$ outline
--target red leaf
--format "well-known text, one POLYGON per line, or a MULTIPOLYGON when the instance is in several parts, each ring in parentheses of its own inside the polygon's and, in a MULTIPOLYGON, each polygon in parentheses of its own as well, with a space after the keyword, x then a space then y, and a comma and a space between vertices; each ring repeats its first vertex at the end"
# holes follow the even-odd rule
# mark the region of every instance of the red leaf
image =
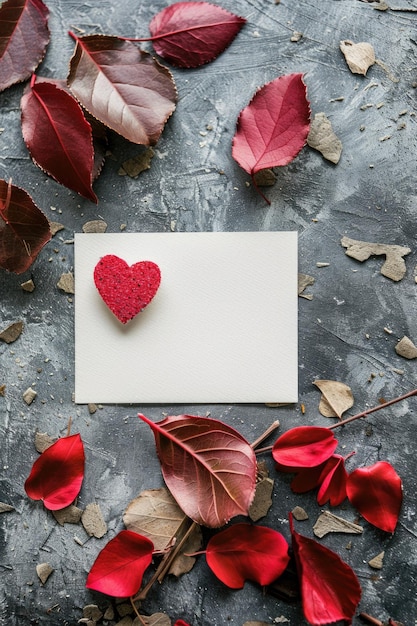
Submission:
POLYGON ((153 545, 151 540, 133 531, 123 530, 111 540, 105 546, 98 555, 87 577, 86 587, 116 597, 129 597, 135 595, 140 588, 142 583, 143 574, 152 561, 153 545))
POLYGON ((156 143, 163 129, 165 123, 175 109, 176 95, 175 84, 169 70, 161 65, 147 53, 136 47, 133 43, 113 36, 93 35, 77 38, 73 35, 77 42, 74 54, 71 60, 68 81, 70 89, 80 103, 97 119, 133 143, 151 145, 156 143))
POLYGON ((326 465, 327 461, 315 467, 307 468, 301 468, 297 473, 291 483, 291 488, 294 493, 305 493, 319 486, 321 482, 321 478, 323 470, 326 465))
POLYGON ((149 26, 155 50, 159 55, 178 67, 197 67, 214 59, 227 48, 245 23, 245 19, 231 13, 218 6, 205 2, 177 2, 165 8, 154 17, 149 26))
POLYGON ((153 431, 164 478, 170 491, 185 514, 198 523, 210 527, 220 527, 239 514, 247 515, 255 492, 257 464, 253 449, 240 433, 220 421, 208 418, 184 415, 168 417, 155 424, 139 413, 138 417, 147 423, 153 431))
POLYGON ((92 133, 91 126, 86 120, 80 106, 70 94, 52 82, 43 81, 36 83, 33 78, 31 83, 26 89, 21 101, 22 119, 22 129, 24 140, 35 163, 60 183, 92 201, 97 203, 97 198, 92 189, 93 152, 92 133))
POLYGON ((49 32, 47 22, 49 11, 41 0, 7 0, 0 6, 0 91, 16 83, 29 78, 43 58, 49 39, 49 32))
POLYGON ((50 510, 58 510, 69 506, 77 496, 80 490, 84 473, 84 446, 80 434, 61 438, 44 451, 34 463, 30 474, 25 483, 25 490, 28 496, 35 500, 43 500, 44 506, 50 510))
POLYGON ((327 460, 333 453, 337 446, 337 441, 332 431, 327 428, 311 426, 299 426, 291 429, 279 437, 273 446, 272 453, 274 460, 281 465, 291 468, 303 468, 316 466, 327 460))
POLYGON ((314 626, 329 624, 341 620, 345 620, 350 624, 361 596, 361 588, 358 580, 352 569, 334 552, 312 539, 303 536, 294 531, 292 525, 292 518, 290 518, 292 537, 292 543, 300 581, 303 610, 306 620, 314 626))
POLYGON ((390 533, 394 532, 398 519, 402 501, 402 482, 395 470, 388 462, 380 461, 371 466, 356 469, 349 475, 347 483, 347 495, 352 504, 368 522, 385 531, 390 533))
POLYGON ((310 112, 309 103, 306 96, 306 88, 302 78, 303 74, 292 74, 279 77, 260 88, 256 93, 247 107, 242 110, 239 116, 237 124, 237 130, 233 139, 232 155, 242 168, 253 177, 255 173, 263 169, 286 165, 292 161, 305 144, 309 130, 310 112))
POLYGON ((179 619, 175 622, 174 626, 188 626, 190 625, 183 620, 181 619, 179 619))
POLYGON ((26 191, 0 179, 0 267, 18 274, 22 273, 29 268, 42 248, 51 238, 49 223, 46 217, 36 205, 26 191))
POLYGON ((207 546, 206 555, 207 563, 215 575, 227 586, 234 589, 241 589, 247 579, 258 583, 263 586, 271 584, 275 580, 283 573, 289 563, 288 544, 282 535, 278 532, 266 527, 241 523, 232 526, 212 537, 207 546))
POLYGON ((345 468, 343 456, 338 455, 334 455, 329 458, 324 467, 320 476, 319 481, 321 485, 317 495, 317 501, 320 506, 324 505, 328 500, 331 506, 338 506, 344 501, 347 496, 346 486, 348 477, 348 474, 345 468))

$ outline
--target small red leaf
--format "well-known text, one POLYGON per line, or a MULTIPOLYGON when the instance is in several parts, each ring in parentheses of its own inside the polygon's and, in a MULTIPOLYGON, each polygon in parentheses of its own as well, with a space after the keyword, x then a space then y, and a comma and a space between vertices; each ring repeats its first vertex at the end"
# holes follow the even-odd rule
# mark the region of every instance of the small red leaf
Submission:
POLYGON ((241 523, 232 526, 212 537, 207 546, 206 555, 207 563, 215 575, 227 586, 234 589, 241 589, 247 579, 258 583, 263 586, 271 584, 275 580, 283 573, 289 562, 288 545, 284 537, 278 532, 266 527, 241 523))
POLYGON ((123 530, 111 540, 105 546, 98 555, 87 577, 86 587, 114 597, 127 597, 135 595, 140 588, 142 583, 143 574, 152 561, 153 545, 151 540, 133 531, 123 530))
POLYGON ((245 19, 231 13, 218 6, 205 2, 177 2, 165 8, 154 17, 149 26, 154 47, 157 53, 171 63, 179 67, 197 67, 214 59, 227 48, 245 23, 245 19))
POLYGON ((350 474, 347 481, 347 495, 352 504, 368 522, 381 529, 390 533, 394 532, 399 516, 402 500, 402 483, 401 479, 395 470, 388 462, 380 461, 371 466, 357 469, 350 474))
POLYGON ((28 269, 34 261, 42 248, 51 238, 50 226, 46 217, 33 201, 27 192, 3 180, 0 180, 0 267, 18 274, 22 273, 28 269))
POLYGON ((190 625, 183 620, 181 619, 179 619, 175 622, 174 626, 188 626, 190 625))
POLYGON ((169 71, 148 54, 129 41, 114 36, 94 35, 77 38, 73 35, 77 42, 74 54, 71 60, 68 84, 72 92, 83 107, 97 119, 133 143, 151 145, 156 143, 167 120, 174 110, 177 95, 174 81, 169 71))
POLYGON ((256 93, 247 107, 242 110, 239 116, 237 124, 237 130, 233 139, 232 155, 242 168, 253 177, 255 173, 263 169, 286 165, 292 161, 305 144, 309 130, 310 114, 309 103, 306 96, 306 87, 302 79, 303 74, 292 74, 279 77, 260 88, 256 93))
POLYGON ((281 465, 291 468, 303 468, 316 466, 327 460, 333 453, 337 446, 337 441, 331 430, 323 427, 307 426, 299 426, 291 429, 279 437, 273 446, 272 453, 274 460, 281 465))
POLYGON ((338 455, 332 455, 325 464, 319 479, 319 483, 321 483, 317 496, 317 501, 320 506, 324 505, 328 500, 331 506, 338 506, 344 501, 347 496, 346 486, 348 477, 348 474, 345 468, 343 456, 338 455))
POLYGON ((70 94, 52 82, 42 81, 37 84, 33 79, 31 84, 27 87, 21 101, 23 137, 34 162, 58 182, 73 190, 92 201, 97 203, 97 198, 92 189, 93 152, 92 133, 91 126, 86 120, 80 106, 70 94))
POLYGON ((210 527, 220 527, 239 514, 247 515, 255 492, 257 465, 255 453, 249 444, 239 432, 218 420, 188 415, 170 416, 157 423, 153 423, 142 414, 137 416, 147 423, 153 431, 158 455, 161 463, 163 476, 170 491, 183 511, 192 519, 198 523, 210 527))
POLYGON ((303 536, 294 531, 292 527, 292 518, 290 518, 292 537, 292 543, 300 581, 303 610, 306 619, 312 626, 318 626, 344 620, 350 624, 361 596, 361 588, 358 580, 353 570, 334 552, 312 539, 303 536))
POLYGON ((84 446, 80 434, 61 438, 44 451, 34 463, 30 474, 25 483, 25 490, 28 496, 35 500, 43 500, 44 506, 50 510, 58 510, 69 506, 76 498, 80 490, 84 473, 84 446))
POLYGON ((42 0, 6 0, 0 6, 0 91, 14 84, 30 77, 44 56, 49 39, 49 32, 47 22, 49 12, 42 0))
POLYGON ((291 483, 291 488, 294 493, 305 493, 319 486, 322 473, 323 469, 326 465, 327 461, 317 466, 309 468, 302 468, 298 470, 292 470, 298 472, 291 483))

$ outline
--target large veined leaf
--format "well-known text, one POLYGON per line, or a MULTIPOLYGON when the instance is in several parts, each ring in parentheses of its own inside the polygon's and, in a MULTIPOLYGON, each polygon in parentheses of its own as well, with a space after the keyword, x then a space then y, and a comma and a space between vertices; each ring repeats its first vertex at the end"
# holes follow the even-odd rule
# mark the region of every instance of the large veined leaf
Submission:
POLYGON ((43 452, 33 465, 29 476, 25 482, 25 490, 28 496, 35 500, 43 500, 44 506, 50 510, 58 510, 69 506, 77 496, 80 490, 84 474, 84 464, 85 460, 83 443, 79 434, 61 438, 43 452))
POLYGON ((92 183, 94 156, 91 126, 86 120, 79 104, 71 95, 52 82, 42 81, 37 83, 34 77, 26 89, 21 101, 22 119, 22 131, 25 142, 34 162, 58 182, 73 190, 96 203, 98 198, 92 189, 92 183))
POLYGON ((139 534, 129 530, 124 530, 109 541, 99 554, 89 572, 86 583, 86 587, 116 597, 127 597, 135 595, 140 588, 142 583, 143 574, 152 561, 153 547, 152 541, 139 534))
POLYGON ((211 538, 207 546, 206 553, 207 562, 210 568, 219 579, 230 588, 239 589, 243 587, 246 580, 250 580, 258 583, 263 586, 269 585, 283 573, 289 562, 288 545, 282 534, 270 528, 243 523, 233 525, 211 538))
POLYGON ((393 533, 397 523, 402 502, 402 480, 389 462, 380 461, 371 466, 356 469, 349 476, 347 480, 347 494, 350 501, 367 521, 379 528, 387 532, 393 533))
POLYGON ((100 121, 133 143, 151 145, 156 143, 167 120, 174 110, 177 95, 175 84, 169 70, 157 62, 152 56, 138 48, 135 44, 115 36, 93 35, 78 38, 73 35, 76 40, 76 48, 70 63, 70 72, 68 78, 68 84, 72 92, 84 108, 100 121))
POLYGON ((33 262, 42 248, 51 238, 50 226, 46 217, 36 205, 26 191, 0 179, 0 267, 19 274, 27 270, 33 262))
POLYGON ((240 514, 246 515, 254 496, 256 479, 256 459, 253 449, 240 433, 218 420, 188 415, 170 416, 157 423, 151 421, 143 415, 138 416, 151 427, 154 434, 157 450, 166 484, 179 505, 186 514, 197 523, 210 527, 220 527, 233 517, 240 514))
POLYGON ((149 27, 152 37, 153 46, 158 54, 174 65, 181 67, 196 67, 211 61, 227 48, 245 23, 245 19, 233 14, 218 6, 205 2, 177 2, 160 11, 152 20, 149 27))
POLYGON ((312 626, 319 626, 343 620, 350 624, 361 596, 361 588, 358 580, 353 570, 336 553, 312 539, 305 537, 294 531, 291 518, 292 545, 299 575, 303 610, 306 619, 312 626))
POLYGON ((0 6, 0 91, 16 83, 27 79, 33 73, 45 54, 46 47, 49 41, 49 32, 47 22, 49 12, 42 0, 6 0, 0 6))
POLYGON ((284 466, 288 468, 299 468, 314 467, 324 462, 332 455, 336 448, 338 443, 332 431, 326 428, 311 426, 295 427, 286 432, 277 439, 273 446, 272 453, 273 458, 280 466, 284 466))

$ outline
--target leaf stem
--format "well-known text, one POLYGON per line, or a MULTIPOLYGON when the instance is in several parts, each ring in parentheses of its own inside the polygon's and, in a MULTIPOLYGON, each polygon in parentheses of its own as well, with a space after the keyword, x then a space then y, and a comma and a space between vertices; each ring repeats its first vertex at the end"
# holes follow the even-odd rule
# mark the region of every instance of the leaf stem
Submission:
POLYGON ((383 409, 396 403, 404 400, 410 397, 417 395, 417 388, 413 390, 392 400, 368 409, 328 427, 330 430, 334 430, 334 429, 356 420, 362 418, 366 417, 370 414, 379 410, 383 409))
POLYGON ((280 424, 279 420, 275 420, 265 431, 265 432, 258 437, 251 445, 252 449, 254 449, 254 450, 266 439, 278 428, 279 428, 280 424))
POLYGON ((271 205, 271 201, 265 196, 259 187, 256 182, 253 174, 252 173, 251 178, 252 182, 254 186, 254 187, 261 197, 266 201, 268 205, 271 205))
POLYGON ((359 613, 359 618, 368 623, 374 626, 384 626, 383 622, 365 613, 359 613))
POLYGON ((145 621, 140 614, 135 604, 135 600, 132 595, 129 599, 132 606, 133 610, 140 622, 143 626, 147 626, 147 625, 145 621))

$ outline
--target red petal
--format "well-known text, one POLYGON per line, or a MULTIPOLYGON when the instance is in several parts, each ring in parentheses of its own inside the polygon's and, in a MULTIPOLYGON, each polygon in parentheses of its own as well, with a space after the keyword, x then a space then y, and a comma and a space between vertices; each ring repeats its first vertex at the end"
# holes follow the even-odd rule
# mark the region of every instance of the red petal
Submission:
POLYGON ((302 74, 290 74, 278 78, 268 83, 258 90, 248 106, 240 112, 237 124, 237 130, 233 140, 232 156, 242 168, 252 176, 262 169, 285 165, 292 161, 305 144, 309 130, 310 112, 309 103, 306 97, 306 88, 302 78, 302 74))
POLYGON ((184 415, 168 417, 160 422, 154 423, 142 415, 137 416, 147 423, 153 431, 164 478, 170 491, 183 511, 192 519, 198 523, 210 527, 220 527, 239 514, 247 515, 255 493, 257 465, 255 453, 249 444, 239 432, 215 419, 184 415))
POLYGON ((181 619, 179 619, 175 622, 174 626, 188 626, 190 625, 183 620, 181 619))
POLYGON ((142 583, 143 574, 152 561, 153 545, 151 540, 133 531, 124 530, 106 544, 97 557, 87 577, 86 587, 116 597, 127 597, 135 595, 140 588, 142 583))
POLYGON ((167 7, 157 14, 152 20, 149 27, 156 52, 171 63, 179 67, 196 67, 213 60, 230 44, 245 23, 246 20, 219 7, 205 2, 177 2, 167 7))
POLYGON ((398 519, 402 501, 402 482, 395 470, 388 462, 380 461, 371 466, 356 469, 349 475, 347 483, 347 495, 352 504, 368 522, 385 531, 390 533, 394 532, 398 519))
POLYGON ((292 527, 292 519, 291 519, 292 543, 300 580, 303 611, 306 619, 312 626, 318 626, 344 620, 350 624, 361 596, 361 588, 358 580, 352 569, 335 553, 312 539, 303 536, 294 531, 292 527))
POLYGON ((280 576, 286 568, 289 562, 288 545, 283 536, 278 532, 266 527, 240 523, 232 526, 214 536, 207 545, 206 556, 207 562, 210 568, 219 579, 230 588, 239 589, 243 587, 245 580, 250 580, 258 583, 263 586, 270 584, 280 576))
POLYGON ((319 465, 328 459, 333 453, 337 446, 337 442, 332 431, 324 427, 304 426, 292 428, 288 431, 279 437, 273 446, 272 455, 275 461, 284 466, 296 468, 307 467, 313 467, 319 465))
POLYGON ((35 500, 43 500, 44 506, 50 510, 58 510, 69 506, 77 496, 80 490, 84 473, 84 447, 80 435, 76 434, 71 436, 58 439, 55 443, 45 450, 34 463, 30 474, 25 483, 25 490, 28 496, 35 500))
POLYGON ((49 32, 47 22, 49 12, 42 0, 7 0, 1 4, 0 11, 0 91, 14 84, 30 77, 42 59, 49 41, 49 32))
POLYGON ((326 463, 322 471, 319 481, 321 485, 317 495, 317 501, 320 506, 324 505, 329 500, 331 506, 338 506, 344 501, 347 496, 346 485, 348 477, 344 463, 344 458, 339 455, 333 455, 326 463))
POLYGON ((70 94, 59 88, 52 82, 41 81, 28 86, 21 100, 22 118, 22 129, 24 140, 35 163, 60 183, 92 201, 97 203, 97 198, 92 189, 93 152, 92 133, 91 126, 86 120, 80 106, 70 94))
POLYGON ((295 477, 291 483, 291 488, 293 492, 298 493, 305 493, 319 486, 321 482, 321 478, 323 469, 326 465, 327 461, 317 466, 306 469, 300 469, 295 477))

